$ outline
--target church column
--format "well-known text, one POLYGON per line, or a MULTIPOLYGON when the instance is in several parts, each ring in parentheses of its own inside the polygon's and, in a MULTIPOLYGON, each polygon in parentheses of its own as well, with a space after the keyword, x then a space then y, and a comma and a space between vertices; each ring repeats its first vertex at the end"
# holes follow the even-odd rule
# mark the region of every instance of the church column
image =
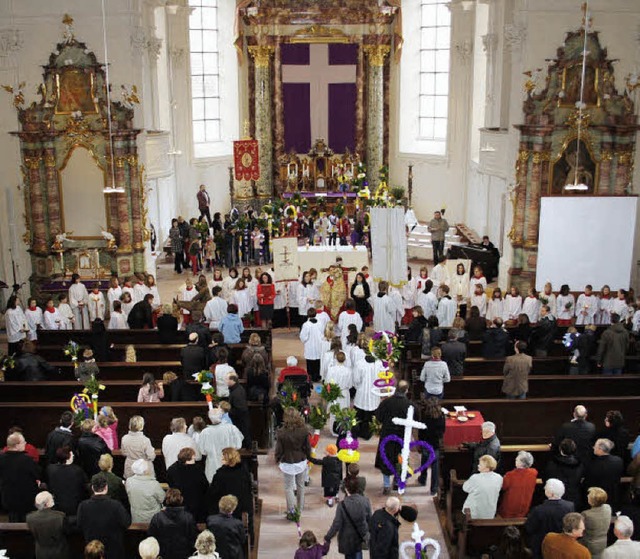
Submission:
POLYGON ((361 159, 365 149, 365 103, 364 94, 365 66, 364 55, 361 42, 358 51, 358 58, 356 74, 356 88, 357 92, 356 113, 356 152, 361 159))
POLYGON ((49 223, 49 231, 52 239, 58 234, 63 232, 62 229, 60 196, 59 183, 59 174, 56 166, 55 149, 51 146, 45 148, 44 152, 45 174, 46 179, 47 199, 49 223))
POLYGON ((603 146, 601 153, 600 166, 600 178, 597 187, 597 195, 607 195, 611 193, 611 173, 613 154, 608 144, 607 146, 603 146))
POLYGON ((525 220, 527 189, 527 180, 528 164, 530 152, 523 148, 519 153, 516 168, 516 182, 514 211, 513 222, 513 227, 510 236, 513 247, 521 247, 523 243, 525 233, 524 228, 525 220))
POLYGON ((525 248, 537 248, 538 239, 541 196, 542 171, 543 163, 546 154, 535 152, 532 157, 531 179, 529 184, 528 193, 528 203, 526 206, 526 219, 527 217, 526 229, 525 248))
POLYGON ((144 225, 142 201, 143 197, 141 190, 142 187, 139 174, 138 161, 138 156, 134 153, 130 153, 127 157, 131 193, 132 207, 133 239, 133 248, 136 252, 144 250, 144 225))
POLYGON ((626 193, 632 175, 633 159, 633 152, 627 149, 620 150, 616 153, 617 159, 617 163, 615 177, 615 182, 613 192, 614 195, 622 195, 626 193))
POLYGON ((108 196, 117 196, 118 234, 118 253, 131 253, 132 249, 131 238, 131 229, 129 211, 130 198, 131 192, 126 183, 125 168, 124 169, 126 155, 123 148, 119 144, 114 141, 115 175, 115 184, 116 188, 125 190, 123 193, 111 194, 108 196))
POLYGON ((367 89, 368 93, 367 106, 367 137, 366 160, 369 184, 372 191, 379 185, 379 171, 384 162, 384 64, 386 55, 390 53, 390 47, 386 45, 365 45, 364 50, 368 57, 368 76, 367 89))
POLYGON ((29 187, 29 202, 30 208, 26 209, 30 214, 29 224, 31 229, 32 237, 31 250, 37 254, 46 254, 49 249, 47 242, 47 238, 44 213, 44 203, 43 199, 41 166, 43 159, 41 152, 30 156, 24 156, 24 164, 27 170, 27 174, 29 187))
POLYGON ((270 66, 271 58, 274 52, 274 47, 265 45, 247 47, 254 60, 255 92, 255 136, 259 143, 260 178, 256 183, 258 198, 269 198, 273 196, 273 138, 272 129, 273 125, 272 112, 271 81, 271 70, 270 66))

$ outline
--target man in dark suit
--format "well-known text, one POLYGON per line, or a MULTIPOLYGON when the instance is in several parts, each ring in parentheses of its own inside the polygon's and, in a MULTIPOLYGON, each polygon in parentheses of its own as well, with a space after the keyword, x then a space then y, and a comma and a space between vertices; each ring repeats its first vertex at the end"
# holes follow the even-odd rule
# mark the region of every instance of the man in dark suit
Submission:
POLYGON ((70 411, 66 411, 61 414, 60 421, 60 425, 57 427, 47 435, 45 446, 45 455, 49 464, 54 463, 56 459, 56 451, 60 448, 67 446, 73 450, 75 447, 75 440, 71 429, 74 421, 73 413, 70 411))
POLYGON ((49 558, 62 559, 68 559, 69 555, 67 540, 67 524, 65 512, 53 510, 54 502, 53 496, 49 492, 43 491, 36 496, 35 501, 36 511, 29 513, 26 518, 27 525, 35 540, 36 558, 41 559, 49 558))
POLYGON ((581 462, 586 466, 590 461, 592 457, 592 447, 595 436, 595 425, 587 420, 587 410, 583 405, 579 405, 574 408, 573 419, 569 422, 563 424, 557 433, 552 448, 557 453, 560 442, 566 438, 572 439, 576 444, 577 448, 576 455, 581 462))
POLYGON ((622 458, 611 454, 614 444, 608 439, 597 439, 593 447, 593 452, 594 456, 590 463, 586 466, 583 482, 583 495, 587 492, 590 487, 599 487, 606 491, 608 496, 608 501, 613 510, 618 510, 615 508, 618 503, 620 480, 624 471, 624 464, 622 458))
POLYGON ((180 358, 182 366, 182 374, 185 379, 189 379, 194 374, 206 368, 206 356, 205 351, 199 344, 199 335, 193 332, 189 334, 189 342, 181 351, 180 358))
POLYGON ((509 341, 509 335, 503 327, 503 322, 501 318, 498 317, 494 319, 490 328, 486 329, 483 335, 482 354, 484 359, 501 359, 506 356, 507 348, 509 341))
POLYGON ((76 521, 78 527, 82 532, 86 543, 97 539, 105 545, 105 559, 120 559, 126 556, 123 543, 124 533, 131 523, 131 518, 129 514, 120 502, 110 498, 107 494, 108 490, 107 480, 104 475, 99 474, 93 477, 91 484, 93 495, 90 499, 83 501, 78 508, 76 521))
POLYGON ((7 451, 0 455, 0 492, 2 499, 2 507, 8 514, 10 522, 24 522, 27 513, 34 510, 35 497, 37 493, 41 477, 40 467, 25 453, 26 441, 22 433, 14 432, 7 439, 7 451))
POLYGON ((546 357, 554 342, 556 330, 556 320, 551 313, 549 305, 543 305, 540 310, 540 318, 537 327, 533 330, 532 337, 532 342, 535 357, 546 357))
POLYGON ((142 301, 140 301, 133 306, 128 317, 128 324, 131 329, 141 329, 145 328, 149 329, 153 329, 153 312, 152 307, 154 296, 151 294, 147 294, 142 301))
POLYGON ((529 537, 529 542, 536 559, 542 558, 542 553, 541 548, 544 537, 551 532, 562 532, 563 522, 563 518, 567 513, 574 512, 574 503, 562 499, 565 490, 564 485, 560 480, 552 478, 545 483, 545 494, 547 500, 530 510, 525 526, 525 529, 529 537))
POLYGON ((460 341, 458 336, 459 332, 458 329, 452 328, 449 331, 447 341, 441 346, 442 352, 442 359, 448 366, 451 376, 463 376, 463 366, 467 351, 466 345, 460 341))

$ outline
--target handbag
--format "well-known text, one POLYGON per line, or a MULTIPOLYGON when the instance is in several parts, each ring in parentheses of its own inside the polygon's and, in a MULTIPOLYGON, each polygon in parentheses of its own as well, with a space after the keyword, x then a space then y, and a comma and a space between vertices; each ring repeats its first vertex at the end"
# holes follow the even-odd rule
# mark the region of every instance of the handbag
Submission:
POLYGON ((347 518, 360 539, 361 541, 363 551, 369 549, 369 539, 370 535, 368 531, 364 536, 363 536, 358 529, 343 501, 340 505, 347 517, 347 518))

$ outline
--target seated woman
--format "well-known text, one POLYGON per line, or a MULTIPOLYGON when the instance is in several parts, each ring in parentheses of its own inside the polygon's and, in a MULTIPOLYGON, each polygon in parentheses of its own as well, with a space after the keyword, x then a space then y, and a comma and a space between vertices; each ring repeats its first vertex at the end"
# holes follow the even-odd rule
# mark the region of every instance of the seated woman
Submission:
POLYGON ((608 496, 605 490, 598 487, 592 487, 588 489, 587 497, 588 503, 591 507, 582 513, 584 518, 585 530, 581 543, 588 548, 593 558, 597 559, 601 557, 603 552, 607 546, 607 535, 610 527, 612 512, 611 506, 606 503, 608 496))
POLYGON ((498 513, 502 518, 519 518, 527 516, 530 507, 538 473, 536 469, 532 468, 533 462, 533 456, 528 452, 520 451, 516 458, 515 464, 516 468, 508 472, 504 477, 502 486, 503 494, 498 513))
POLYGON ((15 359, 15 364, 13 369, 9 369, 5 376, 7 381, 41 381, 53 376, 57 372, 55 368, 48 363, 45 359, 36 354, 36 348, 34 343, 30 341, 26 341, 23 345, 20 353, 15 359))
POLYGON ((471 518, 476 519, 494 519, 496 512, 498 500, 503 480, 501 476, 494 471, 498 465, 496 461, 491 455, 483 455, 479 460, 478 469, 479 473, 472 475, 463 485, 463 490, 469 494, 462 507, 463 513, 466 509, 470 510, 471 518))

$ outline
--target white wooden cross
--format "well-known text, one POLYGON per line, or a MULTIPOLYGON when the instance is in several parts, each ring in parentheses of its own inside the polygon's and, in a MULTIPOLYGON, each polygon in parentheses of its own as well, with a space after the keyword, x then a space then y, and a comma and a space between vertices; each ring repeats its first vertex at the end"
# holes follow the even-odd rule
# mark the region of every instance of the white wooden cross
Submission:
POLYGON ((329 135, 329 84, 342 83, 356 83, 356 65, 329 65, 329 44, 311 44, 309 65, 282 64, 282 83, 310 83, 310 91, 311 140, 324 139, 328 141, 329 135))
MULTIPOLYGON (((402 461, 401 476, 402 486, 405 484, 408 473, 410 448, 412 437, 412 432, 413 428, 420 429, 426 429, 426 424, 413 420, 415 408, 412 404, 408 409, 406 418, 399 418, 395 417, 391 420, 394 424, 404 426, 404 430, 403 445, 401 453, 402 461)), ((404 493, 404 488, 399 485, 399 494, 404 493)))

